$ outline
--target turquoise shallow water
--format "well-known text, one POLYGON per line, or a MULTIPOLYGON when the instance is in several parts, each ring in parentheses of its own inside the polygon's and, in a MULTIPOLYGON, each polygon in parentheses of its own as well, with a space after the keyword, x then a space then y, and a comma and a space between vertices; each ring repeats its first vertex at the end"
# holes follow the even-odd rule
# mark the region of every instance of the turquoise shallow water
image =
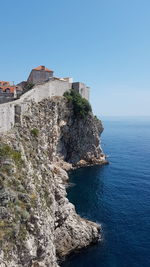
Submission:
POLYGON ((98 166, 80 169, 73 171, 70 175, 70 181, 76 185, 68 189, 68 196, 71 202, 75 204, 77 212, 82 216, 94 221, 102 224, 104 239, 103 244, 99 243, 69 257, 62 265, 64 267, 150 267, 150 118, 122 119, 117 119, 105 119, 103 123, 105 129, 102 135, 102 146, 104 151, 109 157, 110 164, 102 167, 98 166))

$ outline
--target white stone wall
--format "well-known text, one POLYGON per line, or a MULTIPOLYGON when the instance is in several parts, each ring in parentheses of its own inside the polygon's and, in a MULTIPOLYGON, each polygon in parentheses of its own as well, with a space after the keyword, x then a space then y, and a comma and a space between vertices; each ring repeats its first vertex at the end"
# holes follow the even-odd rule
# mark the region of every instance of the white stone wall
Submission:
POLYGON ((89 101, 89 94, 90 88, 85 85, 84 83, 79 82, 75 82, 72 84, 72 88, 81 94, 81 96, 89 101))
POLYGON ((79 92, 82 96, 84 98, 88 100, 89 100, 89 92, 90 88, 86 86, 82 88, 81 88, 79 92))
POLYGON ((0 107, 0 133, 2 133, 7 131, 11 129, 14 125, 14 116, 15 118, 14 111, 14 106, 13 102, 9 102, 7 103, 1 104, 0 107))
POLYGON ((53 80, 55 81, 50 81, 40 85, 38 85, 26 93, 21 96, 18 100, 2 104, 0 104, 0 133, 4 133, 10 130, 15 124, 15 105, 17 105, 21 106, 21 116, 26 112, 31 102, 31 101, 35 101, 37 103, 41 101, 45 98, 51 97, 54 96, 63 96, 64 92, 70 89, 71 89, 72 84, 67 81, 53 80))

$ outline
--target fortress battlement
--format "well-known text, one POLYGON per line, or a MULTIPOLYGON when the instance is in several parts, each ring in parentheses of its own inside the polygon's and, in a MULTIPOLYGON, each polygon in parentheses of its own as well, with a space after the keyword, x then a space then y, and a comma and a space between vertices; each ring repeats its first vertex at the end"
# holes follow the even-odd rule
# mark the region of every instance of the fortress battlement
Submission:
MULTIPOLYGON (((89 100, 89 86, 88 88, 85 84, 78 82, 73 82, 72 78, 57 78, 52 75, 46 80, 43 78, 45 74, 43 74, 44 69, 43 68, 38 70, 36 69, 31 71, 29 78, 27 82, 23 82, 17 85, 19 89, 20 92, 23 92, 19 95, 18 99, 12 99, 12 101, 6 103, 0 104, 0 133, 3 133, 9 131, 15 124, 19 119, 21 122, 23 116, 28 109, 29 105, 34 101, 35 103, 39 103, 41 101, 46 98, 50 98, 54 96, 63 96, 64 93, 72 89, 75 90, 81 94, 81 96, 88 100, 89 100), (34 81, 33 87, 27 90, 26 87, 27 83, 29 86, 31 80, 34 81), (42 70, 42 74, 38 73, 41 72, 42 70)), ((51 71, 46 68, 46 70, 45 71, 49 73, 54 71, 51 71)))

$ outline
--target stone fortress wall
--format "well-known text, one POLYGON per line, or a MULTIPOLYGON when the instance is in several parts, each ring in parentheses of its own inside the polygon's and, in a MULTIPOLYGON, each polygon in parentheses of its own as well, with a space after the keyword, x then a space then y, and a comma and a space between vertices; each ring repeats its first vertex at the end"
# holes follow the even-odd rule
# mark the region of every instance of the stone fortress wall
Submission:
MULTIPOLYGON (((0 104, 0 133, 4 133, 8 131, 14 126, 18 119, 19 117, 20 121, 22 117, 28 109, 29 105, 33 101, 37 103, 41 101, 46 98, 56 96, 63 96, 64 92, 70 90, 71 88, 76 89, 74 88, 73 88, 73 84, 70 79, 55 79, 39 84, 35 85, 31 90, 25 93, 18 99, 14 101, 2 104, 0 104)), ((87 99, 88 101, 89 97, 89 95, 85 92, 89 89, 85 86, 87 85, 82 84, 82 90, 81 95, 87 99)), ((77 89, 77 84, 76 87, 77 89)))
POLYGON ((84 83, 79 82, 75 82, 73 83, 72 84, 72 89, 73 89, 81 94, 82 97, 88 100, 89 100, 89 92, 90 88, 85 85, 84 83))

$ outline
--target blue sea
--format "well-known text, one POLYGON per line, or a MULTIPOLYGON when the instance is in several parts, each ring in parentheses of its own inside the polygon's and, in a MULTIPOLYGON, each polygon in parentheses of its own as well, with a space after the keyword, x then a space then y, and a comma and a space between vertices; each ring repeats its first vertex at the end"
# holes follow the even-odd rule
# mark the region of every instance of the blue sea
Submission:
POLYGON ((83 250, 70 256, 62 264, 63 267, 150 267, 150 118, 106 118, 103 120, 104 130, 101 140, 101 144, 104 151, 109 157, 110 165, 98 166, 78 169, 70 173, 70 182, 76 184, 68 189, 68 198, 76 207, 76 211, 82 216, 98 223, 102 224, 103 234, 103 242, 83 250))

